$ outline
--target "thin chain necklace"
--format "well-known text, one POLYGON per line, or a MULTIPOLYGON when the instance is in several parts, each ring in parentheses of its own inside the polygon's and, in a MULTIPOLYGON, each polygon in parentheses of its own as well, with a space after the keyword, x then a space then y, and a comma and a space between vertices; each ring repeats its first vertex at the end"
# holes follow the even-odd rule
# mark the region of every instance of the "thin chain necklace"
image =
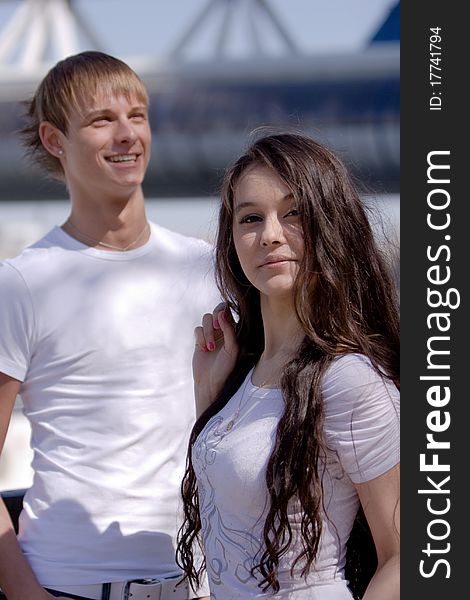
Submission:
POLYGON ((128 250, 138 242, 146 231, 150 228, 149 223, 147 221, 144 228, 134 240, 126 246, 124 248, 100 241, 95 239, 81 231, 68 220, 65 223, 83 237, 98 245, 114 250, 124 252, 128 250))
POLYGON ((255 386, 252 383, 252 376, 254 369, 253 367, 248 374, 247 379, 243 388, 238 406, 234 414, 232 415, 225 428, 225 432, 230 432, 233 428, 236 422, 240 415, 241 409, 248 405, 249 402, 254 395, 258 389, 262 388, 266 385, 267 381, 263 382, 260 386, 255 386), (249 384, 254 388, 246 401, 244 403, 243 401, 245 397, 246 390, 249 384))

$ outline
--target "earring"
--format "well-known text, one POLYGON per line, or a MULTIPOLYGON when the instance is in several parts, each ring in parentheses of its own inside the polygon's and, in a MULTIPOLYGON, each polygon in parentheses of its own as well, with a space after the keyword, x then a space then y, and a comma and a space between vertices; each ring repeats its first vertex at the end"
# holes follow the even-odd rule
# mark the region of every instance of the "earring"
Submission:
POLYGON ((61 148, 58 152, 59 155, 63 155, 63 151, 61 148))

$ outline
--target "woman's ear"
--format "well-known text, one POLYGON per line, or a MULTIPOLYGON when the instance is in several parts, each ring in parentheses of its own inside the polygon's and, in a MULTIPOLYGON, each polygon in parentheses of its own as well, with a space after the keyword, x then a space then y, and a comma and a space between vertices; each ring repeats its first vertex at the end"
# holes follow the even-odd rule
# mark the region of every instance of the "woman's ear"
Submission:
POLYGON ((63 156, 64 152, 60 139, 62 135, 60 131, 51 123, 47 121, 42 121, 39 126, 39 135, 42 143, 46 150, 53 156, 60 159, 63 156))

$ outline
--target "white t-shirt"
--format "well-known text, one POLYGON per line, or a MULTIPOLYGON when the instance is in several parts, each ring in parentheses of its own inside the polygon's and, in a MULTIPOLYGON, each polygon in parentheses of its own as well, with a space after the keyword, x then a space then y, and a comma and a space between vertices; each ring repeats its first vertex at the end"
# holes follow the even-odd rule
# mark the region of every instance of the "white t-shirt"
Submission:
POLYGON ((0 265, 0 371, 23 382, 21 389, 25 415, 31 421, 34 478, 32 487, 26 493, 19 534, 21 546, 41 584, 53 586, 107 582, 168 575, 179 571, 175 563, 176 515, 189 433, 195 416, 191 363, 194 346, 193 330, 204 312, 212 311, 220 299, 213 280, 212 250, 206 242, 182 236, 152 224, 150 240, 143 246, 127 252, 105 251, 85 246, 57 227, 32 247, 0 265))
MULTIPOLYGON (((260 389, 251 383, 251 370, 241 387, 222 410, 209 420, 194 444, 192 455, 197 480, 204 546, 212 599, 220 600, 272 596, 272 590, 264 594, 250 571, 263 549, 262 532, 269 502, 265 480, 266 467, 273 448, 277 425, 285 407, 280 389, 260 389)), ((280 561, 279 578, 281 589, 275 597, 299 600, 352 600, 344 575, 346 545, 359 505, 359 500, 354 484, 367 481, 381 475, 399 462, 399 437, 398 392, 393 384, 384 382, 364 356, 351 354, 336 359, 326 372, 322 388, 325 410, 325 436, 329 449, 324 480, 324 504, 327 517, 323 521, 323 532, 316 562, 307 579, 290 576, 292 561, 299 553, 299 546, 294 545, 280 561)), ((299 535, 300 511, 292 501, 290 515, 294 536, 299 535)))

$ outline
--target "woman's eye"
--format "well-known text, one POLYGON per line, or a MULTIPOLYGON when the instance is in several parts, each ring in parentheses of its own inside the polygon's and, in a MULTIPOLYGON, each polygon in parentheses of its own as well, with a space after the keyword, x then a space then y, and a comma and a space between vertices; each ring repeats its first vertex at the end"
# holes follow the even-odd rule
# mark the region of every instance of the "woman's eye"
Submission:
POLYGON ((296 208, 292 209, 286 214, 287 218, 289 216, 298 216, 300 215, 300 211, 296 208))
POLYGON ((240 224, 249 224, 258 221, 262 220, 261 219, 259 216, 255 215, 247 215, 240 220, 240 224))

